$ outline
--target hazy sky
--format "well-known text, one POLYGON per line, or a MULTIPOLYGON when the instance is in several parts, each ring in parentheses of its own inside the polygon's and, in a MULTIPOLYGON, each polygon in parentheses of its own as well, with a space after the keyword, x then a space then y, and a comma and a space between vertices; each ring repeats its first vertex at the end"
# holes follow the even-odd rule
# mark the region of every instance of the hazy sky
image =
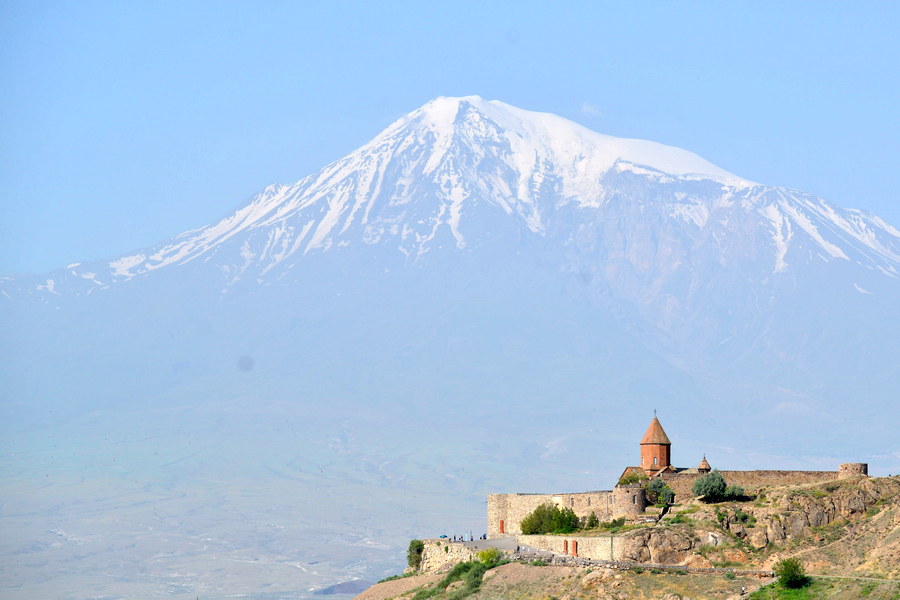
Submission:
POLYGON ((529 109, 557 113, 606 134, 649 139, 686 148, 747 179, 805 189, 843 206, 869 209, 899 226, 897 140, 900 135, 900 2, 649 2, 645 3, 553 2, 114 2, 7 0, 0 5, 0 191, 0 273, 45 271, 71 262, 108 257, 148 245, 219 218, 269 183, 290 183, 361 145, 393 120, 436 96, 476 94, 529 109))

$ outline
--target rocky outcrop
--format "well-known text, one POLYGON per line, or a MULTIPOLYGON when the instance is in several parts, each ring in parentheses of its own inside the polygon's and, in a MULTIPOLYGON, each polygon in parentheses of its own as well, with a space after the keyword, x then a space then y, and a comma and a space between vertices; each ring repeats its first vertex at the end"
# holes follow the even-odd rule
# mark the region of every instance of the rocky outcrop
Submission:
POLYGON ((621 552, 621 560, 667 564, 679 564, 685 560, 692 550, 699 546, 699 541, 693 533, 671 529, 656 528, 635 531, 626 535, 621 552))
POLYGON ((900 481, 896 478, 858 478, 827 483, 819 485, 789 488, 775 491, 755 504, 745 503, 708 509, 696 514, 700 517, 717 520, 722 527, 737 538, 743 539, 755 548, 762 548, 770 544, 782 545, 786 542, 814 534, 818 528, 854 521, 865 515, 867 511, 883 504, 900 500, 900 481))
POLYGON ((645 563, 677 564, 710 567, 709 549, 713 549, 717 560, 740 564, 749 561, 746 552, 733 547, 735 540, 756 549, 762 549, 771 545, 784 546, 791 542, 807 539, 824 543, 841 535, 843 525, 857 523, 870 514, 891 506, 900 507, 900 478, 864 478, 860 477, 813 485, 778 488, 761 496, 754 502, 725 503, 716 505, 697 505, 687 516, 688 524, 652 527, 629 532, 620 537, 615 559, 645 563))

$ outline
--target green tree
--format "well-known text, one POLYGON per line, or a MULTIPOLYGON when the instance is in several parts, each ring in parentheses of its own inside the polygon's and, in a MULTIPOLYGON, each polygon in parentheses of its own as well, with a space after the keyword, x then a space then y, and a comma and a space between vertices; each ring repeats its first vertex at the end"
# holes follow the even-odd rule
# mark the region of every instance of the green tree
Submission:
POLYGON ((578 529, 579 519, 571 508, 562 509, 550 503, 546 503, 539 506, 521 521, 520 528, 523 534, 566 533, 572 532, 578 529))
POLYGON ((804 568, 801 562, 796 558, 787 558, 779 561, 774 567, 773 571, 778 578, 779 584, 786 588, 800 588, 806 586, 809 582, 809 577, 806 576, 804 568))
POLYGON ((416 570, 418 570, 421 564, 422 556, 424 549, 424 542, 417 539, 412 539, 409 544, 408 548, 407 557, 408 566, 416 570))
POLYGON ((592 511, 587 520, 586 525, 586 529, 593 529, 598 527, 600 522, 595 512, 592 511))
POLYGON ((648 499, 651 504, 662 504, 667 505, 671 504, 674 498, 674 493, 671 489, 662 479, 657 477, 651 480, 645 489, 648 499))
POLYGON ((713 469, 710 473, 697 479, 692 486, 692 493, 696 496, 703 497, 704 501, 711 502, 715 502, 723 497, 727 486, 724 479, 717 469, 713 469))

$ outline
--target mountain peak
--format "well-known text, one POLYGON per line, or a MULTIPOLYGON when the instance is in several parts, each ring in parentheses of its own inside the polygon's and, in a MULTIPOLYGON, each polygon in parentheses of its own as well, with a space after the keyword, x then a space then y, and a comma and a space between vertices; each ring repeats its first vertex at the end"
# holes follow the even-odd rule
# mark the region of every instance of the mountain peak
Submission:
POLYGON ((429 132, 439 139, 451 137, 466 128, 494 134, 495 141, 502 143, 507 141, 512 152, 520 156, 519 162, 532 156, 563 167, 568 167, 571 174, 589 178, 597 178, 618 163, 639 167, 647 167, 668 175, 711 180, 733 187, 748 187, 756 184, 731 173, 684 149, 645 140, 615 137, 596 132, 574 122, 554 114, 525 110, 497 100, 486 100, 477 95, 458 97, 437 97, 393 123, 372 142, 395 136, 402 131, 414 128, 429 132))

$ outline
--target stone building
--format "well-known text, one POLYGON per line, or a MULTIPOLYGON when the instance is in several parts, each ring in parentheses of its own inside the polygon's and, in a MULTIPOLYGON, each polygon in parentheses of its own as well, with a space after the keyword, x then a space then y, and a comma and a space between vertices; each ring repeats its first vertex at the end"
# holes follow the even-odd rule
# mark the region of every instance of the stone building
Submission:
MULTIPOLYGON (((550 503, 562 508, 571 508, 578 517, 587 519, 593 511, 601 522, 624 517, 631 520, 645 511, 647 502, 641 482, 622 485, 615 485, 614 489, 576 493, 538 494, 492 494, 488 496, 488 536, 492 538, 521 534, 521 520, 541 504, 550 503)), ((697 467, 678 468, 671 464, 671 442, 655 414, 640 443, 641 466, 625 467, 619 481, 631 474, 639 474, 640 478, 660 478, 674 491, 676 501, 690 497, 694 480, 712 471, 705 454, 697 467)), ((819 482, 854 476, 867 476, 867 465, 863 463, 846 463, 840 465, 838 471, 720 471, 728 484, 741 486, 749 493, 754 493, 762 487, 819 482)))

